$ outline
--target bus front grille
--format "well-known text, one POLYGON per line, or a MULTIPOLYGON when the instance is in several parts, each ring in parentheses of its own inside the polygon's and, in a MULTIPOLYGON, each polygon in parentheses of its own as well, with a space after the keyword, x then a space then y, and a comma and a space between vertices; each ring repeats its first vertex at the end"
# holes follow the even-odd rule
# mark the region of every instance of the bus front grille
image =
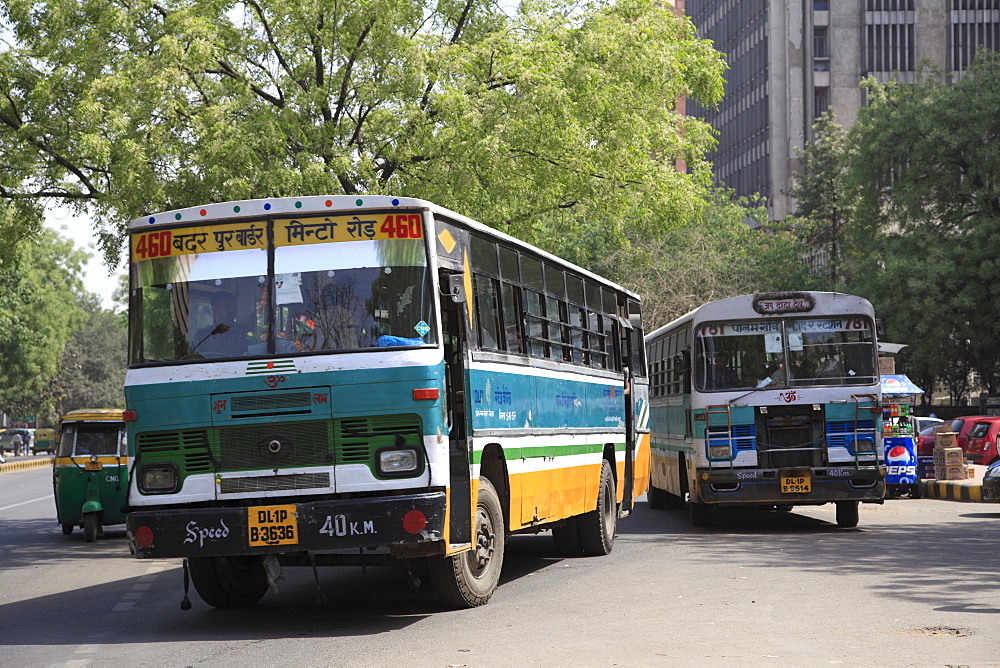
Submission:
POLYGON ((172 461, 182 468, 182 473, 187 474, 205 473, 213 470, 212 459, 208 444, 208 436, 206 430, 184 430, 186 431, 146 432, 138 434, 136 440, 136 456, 140 463, 147 463, 161 461, 172 461))
POLYGON ((230 478, 223 478, 220 482, 220 491, 225 494, 300 490, 330 488, 330 476, 328 472, 318 473, 230 478))
POLYGON ((221 469, 225 471, 283 468, 329 465, 334 463, 328 421, 311 421, 310 422, 282 423, 226 427, 219 430, 221 469))

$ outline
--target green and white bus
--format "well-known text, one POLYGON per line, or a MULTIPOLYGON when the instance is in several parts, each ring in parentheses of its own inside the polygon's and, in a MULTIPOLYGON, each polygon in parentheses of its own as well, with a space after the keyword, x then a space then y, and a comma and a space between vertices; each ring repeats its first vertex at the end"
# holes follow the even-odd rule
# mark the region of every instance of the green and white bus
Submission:
POLYGON ((218 203, 152 215, 130 223, 130 337, 125 414, 134 469, 129 496, 128 535, 137 558, 184 558, 185 572, 204 601, 219 608, 253 605, 272 587, 282 566, 391 562, 409 565, 411 574, 427 573, 443 599, 460 608, 485 604, 498 584, 507 533, 552 530, 558 546, 573 554, 605 554, 612 549, 618 517, 626 515, 649 481, 648 395, 639 296, 570 263, 424 200, 388 197, 313 196, 218 203))
POLYGON ((652 448, 649 505, 654 508, 681 508, 686 498, 694 525, 711 525, 715 509, 750 505, 788 510, 794 506, 835 503, 837 524, 846 528, 858 525, 858 502, 881 503, 885 493, 881 422, 881 394, 874 311, 868 300, 846 294, 822 292, 782 292, 739 296, 708 303, 646 335, 650 374, 652 448))

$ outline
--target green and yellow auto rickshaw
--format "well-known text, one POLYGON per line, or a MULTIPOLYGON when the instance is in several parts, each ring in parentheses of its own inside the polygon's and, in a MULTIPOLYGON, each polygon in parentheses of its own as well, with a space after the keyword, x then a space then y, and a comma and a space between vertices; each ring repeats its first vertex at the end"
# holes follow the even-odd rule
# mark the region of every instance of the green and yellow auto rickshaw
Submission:
POLYGON ((37 454, 43 452, 50 453, 54 453, 56 449, 56 430, 49 428, 40 428, 35 430, 32 447, 32 454, 37 454))
POLYGON ((65 535, 70 535, 76 525, 83 529, 86 543, 95 541, 106 525, 122 524, 126 521, 123 509, 127 499, 128 485, 128 457, 126 435, 121 409, 82 409, 67 413, 61 420, 56 453, 53 466, 53 481, 58 521, 65 535))

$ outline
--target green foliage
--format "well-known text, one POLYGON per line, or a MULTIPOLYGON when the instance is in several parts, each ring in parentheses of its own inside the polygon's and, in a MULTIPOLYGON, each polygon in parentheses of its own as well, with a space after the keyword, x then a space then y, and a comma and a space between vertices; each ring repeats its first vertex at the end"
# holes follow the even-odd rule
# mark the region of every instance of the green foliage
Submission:
POLYGON ((850 159, 850 148, 845 130, 835 121, 834 112, 825 112, 813 126, 814 139, 806 144, 800 154, 801 171, 796 173, 794 182, 788 193, 798 201, 795 225, 801 238, 813 249, 812 254, 819 257, 827 270, 830 284, 836 285, 841 277, 841 267, 843 252, 842 228, 851 220, 853 211, 850 194, 847 190, 847 172, 850 159))
POLYGON ((123 389, 127 356, 127 326, 119 314, 101 309, 96 300, 91 300, 86 306, 86 319, 66 345, 60 360, 60 369, 54 381, 59 397, 56 412, 61 415, 69 411, 83 408, 124 406, 123 389))
POLYGON ((761 291, 809 289, 812 280, 801 258, 805 248, 789 230, 765 221, 763 208, 735 199, 726 191, 712 190, 705 193, 707 206, 682 224, 671 227, 667 232, 652 238, 629 234, 618 240, 602 236, 598 225, 580 224, 574 233, 549 242, 552 252, 572 260, 635 291, 642 296, 645 328, 650 331, 706 302, 731 296, 761 291))
POLYGON ((51 230, 43 229, 30 244, 23 245, 20 255, 13 259, 0 260, 0 360, 0 410, 12 414, 46 414, 53 408, 56 392, 51 382, 57 370, 59 358, 67 341, 80 321, 82 313, 78 304, 84 292, 80 277, 87 255, 51 230))
POLYGON ((938 379, 950 386, 953 396, 965 394, 967 371, 975 370, 993 395, 1000 390, 1000 349, 995 345, 1000 329, 991 307, 1000 297, 1000 283, 994 280, 1000 267, 1000 119, 1000 54, 981 49, 975 62, 961 79, 950 86, 936 72, 924 72, 918 84, 906 86, 868 82, 870 106, 863 110, 849 137, 854 153, 850 164, 849 183, 858 206, 849 230, 855 248, 866 249, 849 278, 861 293, 872 299, 886 323, 889 339, 911 345, 909 359, 914 373, 938 379))
POLYGON ((350 4, 331 0, 170 1, 56 0, 41 5, 29 0, 9 0, 5 7, 20 47, 0 53, 0 78, 9 94, 0 105, 0 147, 10 168, 0 177, 0 198, 21 206, 47 197, 94 215, 107 257, 116 259, 123 236, 123 222, 154 211, 214 201, 317 193, 390 193, 428 198, 532 242, 552 226, 572 230, 582 216, 599 223, 608 238, 631 232, 650 237, 697 214, 709 172, 703 156, 714 140, 707 124, 677 112, 676 100, 684 96, 711 105, 721 99, 723 60, 687 21, 652 0, 576 3, 569 0, 525 1, 517 9, 478 0, 364 0, 350 4), (690 173, 676 172, 676 160, 686 160, 690 173))

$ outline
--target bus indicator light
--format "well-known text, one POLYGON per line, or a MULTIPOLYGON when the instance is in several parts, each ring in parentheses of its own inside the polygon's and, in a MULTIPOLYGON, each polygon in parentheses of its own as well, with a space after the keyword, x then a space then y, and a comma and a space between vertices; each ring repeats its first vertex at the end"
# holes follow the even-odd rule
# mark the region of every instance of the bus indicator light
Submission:
POLYGON ((427 523, 427 519, 424 513, 418 510, 411 510, 404 515, 403 524, 404 530, 411 534, 416 534, 425 529, 427 523))
POLYGON ((135 536, 136 544, 141 548, 145 549, 151 546, 153 542, 153 531, 147 526, 141 526, 136 529, 135 536))
POLYGON ((439 397, 439 392, 438 388, 423 388, 419 389, 413 389, 413 400, 437 400, 439 397))
POLYGON ((135 422, 137 419, 137 414, 135 410, 126 410, 122 412, 122 418, 123 422, 135 422))

